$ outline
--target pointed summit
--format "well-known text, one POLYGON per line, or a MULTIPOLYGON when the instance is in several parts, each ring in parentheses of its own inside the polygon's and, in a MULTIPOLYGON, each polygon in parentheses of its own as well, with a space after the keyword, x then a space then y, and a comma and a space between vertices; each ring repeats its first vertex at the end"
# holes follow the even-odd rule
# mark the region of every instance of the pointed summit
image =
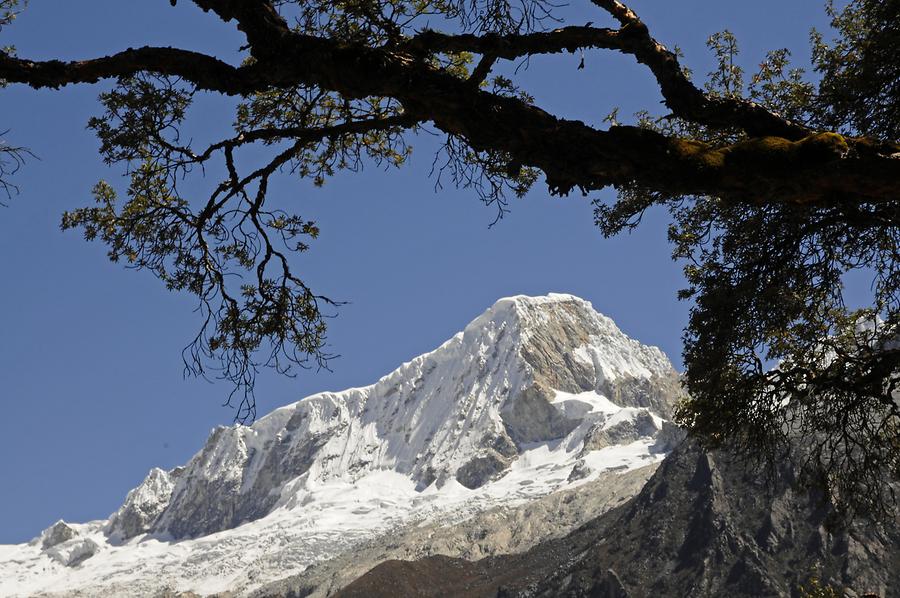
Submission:
MULTIPOLYGON (((578 429, 573 445, 601 432, 591 431, 600 415, 627 408, 646 410, 666 420, 679 393, 678 377, 662 352, 626 337, 610 319, 594 311, 590 303, 574 296, 553 294, 541 297, 517 296, 500 300, 439 348, 406 363, 371 386, 315 395, 271 413, 249 427, 218 428, 177 479, 165 510, 144 530, 180 538, 207 535, 264 517, 276 507, 336 479, 350 484, 376 471, 391 471, 406 477, 420 491, 434 484, 442 488, 450 479, 471 490, 503 476, 530 444, 561 440, 578 429)), ((135 535, 133 530, 116 530, 126 536, 135 535)))
MULTIPOLYGON (((440 347, 409 361, 370 386, 314 395, 273 411, 250 426, 217 427, 202 448, 184 467, 168 472, 155 469, 110 519, 85 531, 101 548, 78 566, 98 579, 119 580, 125 594, 156 588, 162 569, 179 578, 179 590, 214 587, 231 591, 288 574, 392 529, 422 521, 458 521, 495 506, 524 503, 593 480, 604 472, 635 469, 659 461, 672 444, 673 427, 665 421, 681 391, 677 374, 661 351, 632 340, 584 300, 570 295, 553 294, 539 297, 518 296, 501 299, 440 347), (253 583, 248 582, 246 554, 258 554, 253 583), (131 549, 137 560, 126 576, 120 565, 131 549), (116 552, 114 574, 104 568, 106 550, 116 552), (216 562, 203 567, 183 564, 205 562, 213 550, 216 562), (162 549, 174 541, 178 551, 162 549)), ((63 570, 59 577, 79 589, 83 585, 63 570)))

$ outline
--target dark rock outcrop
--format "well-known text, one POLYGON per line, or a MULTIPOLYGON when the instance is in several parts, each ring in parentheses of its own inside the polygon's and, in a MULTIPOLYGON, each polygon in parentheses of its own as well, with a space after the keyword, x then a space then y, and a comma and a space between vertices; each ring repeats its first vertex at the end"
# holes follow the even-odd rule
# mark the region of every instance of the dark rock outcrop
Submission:
MULTIPOLYGON (((534 329, 522 346, 521 353, 523 359, 533 371, 535 382, 541 387, 575 393, 595 390, 621 406, 648 408, 666 419, 671 419, 673 407, 684 395, 680 377, 671 367, 656 368, 646 376, 637 377, 620 372, 610 378, 604 371, 604 359, 596 360, 578 356, 574 348, 588 346, 593 338, 607 338, 613 330, 620 334, 612 321, 604 317, 594 318, 581 300, 573 299, 539 307, 551 316, 543 320, 542 325, 534 329)), ((657 348, 625 345, 618 347, 623 353, 617 357, 631 354, 640 355, 642 360, 666 359, 657 348)), ((537 307, 525 305, 525 309, 537 307)))
POLYGON ((578 426, 579 421, 566 418, 551 402, 554 396, 554 392, 536 383, 522 391, 515 400, 507 404, 500 413, 506 430, 512 440, 518 445, 551 440, 564 437, 578 426))
POLYGON ((77 536, 78 532, 63 521, 59 520, 42 534, 42 549, 48 549, 67 541, 77 536))
POLYGON ((861 522, 840 526, 829 525, 829 510, 815 494, 795 489, 790 469, 785 467, 773 482, 727 452, 705 453, 692 442, 685 442, 666 459, 638 496, 559 540, 542 543, 527 552, 473 562, 434 558, 411 562, 387 561, 350 585, 338 596, 396 596, 381 590, 402 582, 412 596, 446 596, 526 598, 609 596, 635 598, 654 596, 799 596, 799 588, 812 577, 835 588, 845 588, 859 595, 900 596, 900 516, 880 524, 861 522), (427 586, 418 582, 427 573, 427 586), (462 582, 440 585, 450 579, 462 582))
POLYGON ((475 457, 457 470, 456 475, 457 481, 466 488, 473 489, 478 488, 495 478, 500 476, 507 468, 511 460, 500 455, 494 451, 489 451, 484 454, 475 457))
POLYGON ((646 411, 641 411, 633 419, 625 420, 608 427, 604 428, 602 422, 595 425, 588 433, 584 441, 584 451, 590 451, 599 450, 613 445, 628 444, 641 438, 654 436, 662 429, 657 424, 652 415, 646 411))

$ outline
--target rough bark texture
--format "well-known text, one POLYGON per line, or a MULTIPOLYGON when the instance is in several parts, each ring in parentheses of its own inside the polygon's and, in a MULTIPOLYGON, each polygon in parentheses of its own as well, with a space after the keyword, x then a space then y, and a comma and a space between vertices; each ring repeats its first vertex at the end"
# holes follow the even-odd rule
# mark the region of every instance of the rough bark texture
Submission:
POLYGON ((36 62, 0 54, 0 78, 38 88, 90 82, 146 71, 183 77, 202 89, 228 94, 246 94, 267 89, 304 85, 337 92, 347 98, 382 96, 399 99, 408 115, 419 121, 431 121, 441 130, 465 139, 474 149, 505 151, 514 166, 534 166, 545 172, 550 191, 561 193, 634 183, 673 194, 721 194, 738 201, 825 204, 836 202, 877 202, 895 199, 900 180, 899 145, 806 130, 757 104, 739 99, 707 96, 685 77, 675 55, 653 39, 637 16, 618 1, 595 0, 595 4, 612 14, 623 25, 617 30, 569 26, 546 33, 499 35, 449 35, 430 31, 375 47, 293 32, 269 1, 194 0, 197 5, 224 20, 234 20, 246 36, 255 64, 235 67, 210 56, 173 48, 137 48, 93 60, 36 62), (569 51, 579 47, 604 48, 630 54, 652 71, 668 106, 675 115, 703 125, 743 129, 751 139, 718 149, 701 142, 681 140, 633 127, 613 127, 605 132, 576 121, 562 119, 518 99, 491 94, 428 63, 423 57, 436 51, 468 51, 512 59, 537 53, 569 51))

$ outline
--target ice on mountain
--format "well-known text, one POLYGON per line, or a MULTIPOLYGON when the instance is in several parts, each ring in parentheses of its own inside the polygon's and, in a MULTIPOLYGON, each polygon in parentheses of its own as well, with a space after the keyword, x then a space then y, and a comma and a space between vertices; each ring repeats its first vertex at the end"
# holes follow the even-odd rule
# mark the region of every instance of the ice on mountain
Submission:
POLYGON ((627 338, 611 320, 595 312, 587 302, 568 295, 553 295, 541 298, 517 297, 501 300, 435 351, 416 358, 371 386, 335 393, 321 393, 280 409, 248 427, 218 428, 175 484, 169 504, 149 530, 179 538, 204 536, 264 517, 283 499, 280 489, 288 481, 308 472, 310 483, 340 478, 351 482, 375 470, 390 469, 409 476, 419 488, 436 479, 456 478, 464 487, 477 488, 503 474, 515 455, 511 448, 564 438, 579 426, 580 419, 570 417, 553 404, 557 390, 576 393, 601 391, 615 405, 653 408, 660 413, 668 413, 678 379, 662 352, 627 338))
POLYGON ((602 472, 632 469, 660 460, 676 436, 666 420, 681 392, 678 375, 660 350, 631 340, 587 302, 569 295, 503 298, 437 349, 413 359, 370 386, 316 394, 276 410, 251 425, 214 428, 202 449, 183 467, 169 472, 154 468, 107 522, 81 534, 103 550, 97 556, 90 544, 66 540, 53 558, 55 563, 83 563, 31 578, 18 566, 25 548, 0 547, 0 596, 10 593, 4 577, 11 566, 31 593, 95 587, 99 580, 123 594, 152 594, 162 587, 241 594, 245 589, 297 572, 398 527, 427 522, 459 522, 495 506, 516 505, 593 480, 602 472))
POLYGON ((110 516, 107 532, 112 538, 127 539, 147 532, 167 506, 174 486, 174 481, 181 472, 181 468, 168 472, 158 468, 153 468, 142 483, 136 488, 129 492, 122 506, 110 516))
POLYGON ((93 540, 89 538, 74 538, 56 545, 46 551, 47 555, 55 561, 67 567, 75 567, 99 552, 100 546, 93 540))

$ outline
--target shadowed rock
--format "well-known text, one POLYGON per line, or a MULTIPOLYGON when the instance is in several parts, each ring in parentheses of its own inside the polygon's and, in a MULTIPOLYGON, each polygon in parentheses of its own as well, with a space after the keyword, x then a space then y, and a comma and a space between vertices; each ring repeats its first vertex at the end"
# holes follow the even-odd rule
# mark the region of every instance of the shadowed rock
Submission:
POLYGON ((595 425, 585 438, 583 451, 599 450, 613 445, 628 444, 642 438, 654 436, 661 430, 649 412, 641 411, 632 419, 622 421, 606 428, 602 428, 602 423, 595 425))
POLYGON ((100 548, 98 544, 89 538, 74 538, 74 539, 61 543, 47 550, 47 554, 54 560, 63 565, 69 567, 75 567, 96 554, 100 548))
POLYGON ((457 481, 468 489, 475 489, 481 487, 490 480, 494 479, 508 467, 510 459, 503 457, 494 451, 490 451, 483 455, 475 457, 457 470, 456 477, 457 481))
MULTIPOLYGON (((437 351, 412 360, 374 385, 338 393, 322 393, 286 409, 264 426, 218 428, 170 487, 160 477, 151 501, 129 500, 116 516, 114 528, 123 539, 146 532, 172 535, 176 539, 202 536, 265 517, 282 499, 281 488, 315 468, 314 474, 352 478, 387 467, 409 476, 420 490, 452 478, 472 489, 503 476, 520 452, 531 444, 562 439, 579 427, 586 414, 572 415, 553 403, 557 392, 603 392, 615 405, 646 407, 665 417, 681 394, 677 373, 659 349, 643 345, 625 336, 610 319, 595 312, 587 302, 571 296, 553 295, 538 298, 518 297, 501 300, 437 351), (358 433, 361 428, 371 430, 372 439, 358 433)), ((636 423, 640 431, 620 430, 607 433, 621 439, 644 437, 645 420, 636 423)), ((603 446, 619 442, 609 437, 603 446)))
POLYGON ((78 532, 63 521, 64 520, 60 520, 43 532, 42 549, 48 549, 71 539, 78 535, 78 532))
POLYGON ((829 527, 829 507, 814 494, 793 489, 792 469, 785 467, 771 484, 760 473, 727 452, 705 453, 692 442, 685 442, 666 459, 639 494, 624 505, 601 516, 562 539, 541 543, 527 552, 471 562, 428 559, 407 563, 386 562, 348 586, 339 596, 387 597, 381 590, 396 579, 411 585, 412 595, 525 598, 608 596, 639 598, 654 596, 795 596, 812 575, 823 584, 845 589, 858 595, 897 596, 900 579, 900 514, 882 524, 855 522, 842 527, 829 527), (414 585, 419 570, 428 570, 429 580, 467 579, 464 590, 452 584, 446 593, 434 594, 430 588, 414 585))
POLYGON ((141 485, 129 492, 124 503, 110 518, 106 530, 107 534, 114 539, 126 540, 149 531, 153 525, 168 505, 174 486, 183 468, 176 468, 169 472, 154 467, 150 472, 141 485))
POLYGON ((527 388, 501 410, 501 415, 506 430, 513 441, 518 445, 562 438, 577 427, 579 421, 566 418, 551 402, 554 395, 552 391, 536 384, 527 388))

